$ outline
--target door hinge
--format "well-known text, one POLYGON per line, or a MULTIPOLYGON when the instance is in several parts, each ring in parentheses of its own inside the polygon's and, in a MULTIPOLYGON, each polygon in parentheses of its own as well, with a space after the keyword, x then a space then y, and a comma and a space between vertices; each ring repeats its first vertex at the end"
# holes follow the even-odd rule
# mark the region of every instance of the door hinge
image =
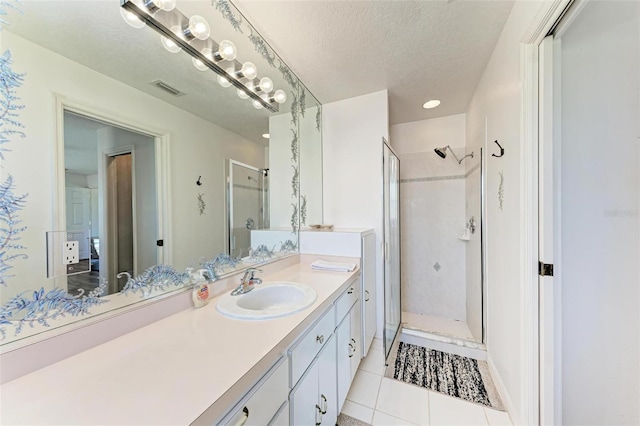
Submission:
POLYGON ((553 276, 554 274, 554 265, 552 264, 547 264, 540 261, 539 262, 539 266, 538 271, 540 276, 553 276))

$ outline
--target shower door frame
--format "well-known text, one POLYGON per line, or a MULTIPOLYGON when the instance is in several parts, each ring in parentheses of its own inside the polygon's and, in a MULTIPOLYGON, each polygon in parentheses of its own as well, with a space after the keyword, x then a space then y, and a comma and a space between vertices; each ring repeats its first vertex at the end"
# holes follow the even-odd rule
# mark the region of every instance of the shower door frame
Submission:
MULTIPOLYGON (((246 168, 256 172, 260 175, 262 175, 262 169, 229 158, 227 162, 227 185, 226 190, 227 206, 226 213, 227 211, 226 232, 226 245, 227 253, 231 256, 233 231, 233 216, 234 212, 233 207, 233 192, 232 188, 233 182, 233 167, 234 165, 246 168)), ((265 223, 264 218, 264 213, 265 195, 263 191, 261 204, 262 202, 263 211, 261 211, 263 223, 265 223)), ((259 184, 259 188, 264 190, 264 178, 259 184)))
MULTIPOLYGON (((399 323, 389 347, 387 347, 387 314, 386 301, 387 297, 386 278, 386 262, 387 244, 385 232, 385 226, 387 218, 385 212, 384 198, 385 188, 385 147, 388 148, 391 154, 396 157, 398 165, 398 195, 400 192, 400 160, 398 155, 389 144, 384 136, 382 139, 382 174, 383 197, 382 220, 382 270, 383 292, 384 296, 383 305, 383 311, 384 311, 382 328, 383 338, 383 349, 385 361, 389 357, 391 348, 400 334, 402 329, 402 296, 401 273, 401 244, 398 244, 398 273, 399 277, 398 285, 399 323)), ((400 232, 401 226, 400 201, 398 204, 398 232, 400 232)))

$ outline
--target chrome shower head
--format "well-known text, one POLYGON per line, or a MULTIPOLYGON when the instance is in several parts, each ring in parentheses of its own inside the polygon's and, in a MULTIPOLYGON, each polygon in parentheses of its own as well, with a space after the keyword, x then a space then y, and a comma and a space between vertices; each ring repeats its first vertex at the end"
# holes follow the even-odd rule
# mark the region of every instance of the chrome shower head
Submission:
POLYGON ((435 153, 441 157, 442 159, 446 158, 446 149, 449 147, 444 147, 442 148, 436 148, 434 149, 435 153))

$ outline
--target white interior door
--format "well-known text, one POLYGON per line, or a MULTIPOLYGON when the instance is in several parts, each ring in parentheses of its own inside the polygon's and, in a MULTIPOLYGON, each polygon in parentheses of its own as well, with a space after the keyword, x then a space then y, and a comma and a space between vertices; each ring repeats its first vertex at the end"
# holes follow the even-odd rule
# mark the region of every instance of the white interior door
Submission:
POLYGON ((592 425, 640 423, 640 268, 640 111, 640 2, 592 2, 578 3, 558 26, 553 39, 543 41, 540 52, 541 73, 540 194, 540 259, 547 263, 554 262, 553 277, 540 279, 541 419, 542 424, 592 425))
POLYGON ((66 196, 66 229, 68 234, 72 236, 72 240, 79 242, 79 260, 90 259, 89 238, 88 232, 91 227, 91 217, 90 194, 89 188, 75 187, 66 187, 65 198, 66 196))

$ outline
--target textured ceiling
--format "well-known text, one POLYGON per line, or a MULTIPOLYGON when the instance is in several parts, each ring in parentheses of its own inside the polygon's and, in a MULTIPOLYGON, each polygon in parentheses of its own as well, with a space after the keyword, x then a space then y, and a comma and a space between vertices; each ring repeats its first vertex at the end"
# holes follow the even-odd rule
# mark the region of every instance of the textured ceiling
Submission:
POLYGON ((310 1, 234 0, 234 4, 240 9, 322 103, 326 103, 385 89, 389 90, 391 125, 465 112, 470 100, 513 5, 512 1, 455 0, 389 1, 310 1), (425 111, 421 104, 430 99, 442 99, 441 107, 425 111))

